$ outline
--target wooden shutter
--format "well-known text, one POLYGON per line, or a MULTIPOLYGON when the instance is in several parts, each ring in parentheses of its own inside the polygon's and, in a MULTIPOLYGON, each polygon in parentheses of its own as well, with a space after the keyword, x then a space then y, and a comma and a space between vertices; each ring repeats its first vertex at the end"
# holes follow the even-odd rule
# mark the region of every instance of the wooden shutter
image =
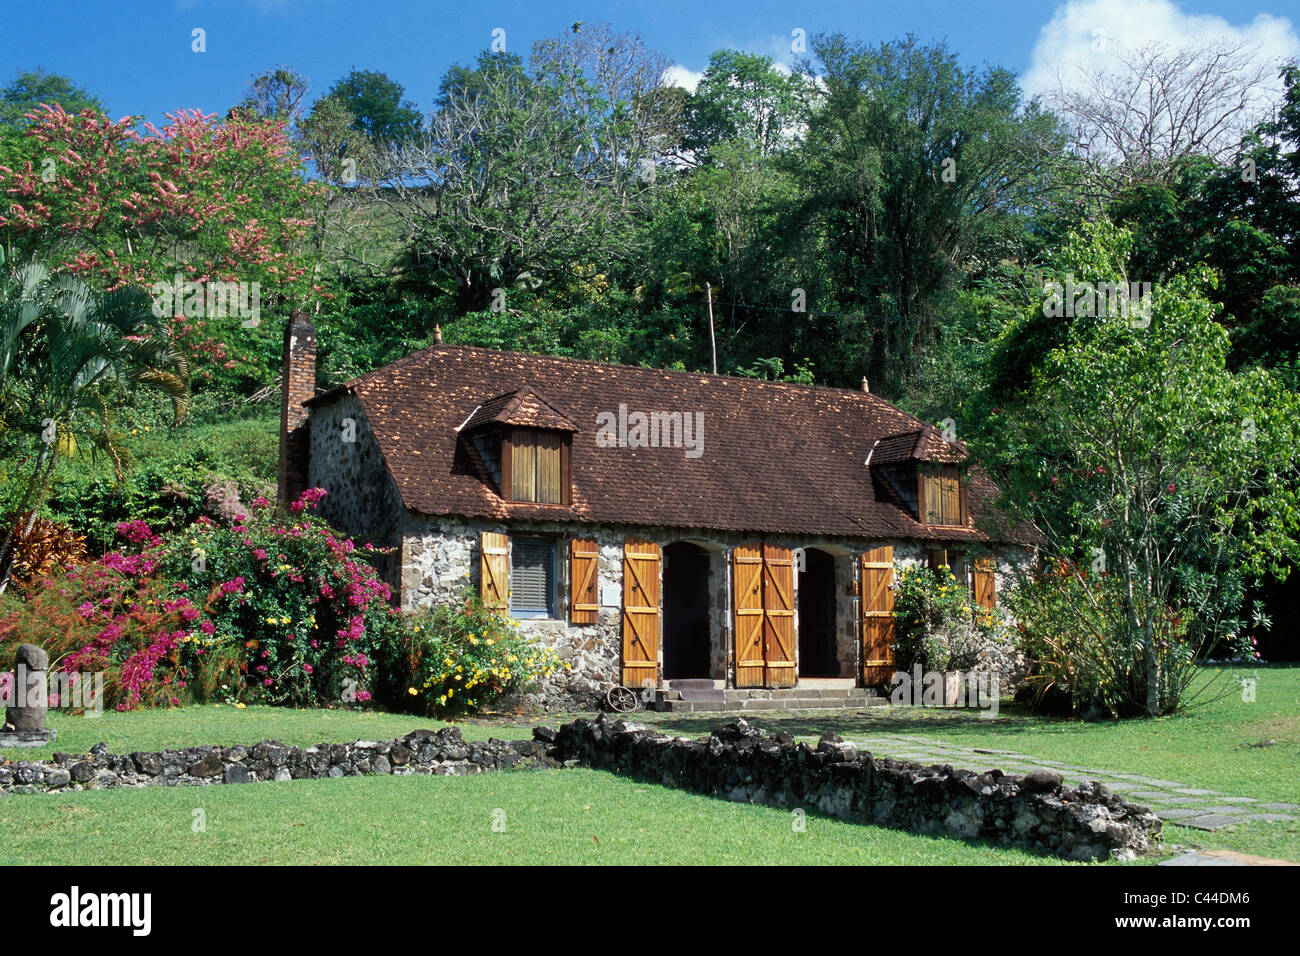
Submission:
POLYGON ((561 463, 561 450, 563 443, 561 434, 557 432, 536 432, 536 501, 540 503, 560 504, 562 500, 561 491, 562 468, 561 463))
POLYGON ((762 547, 758 544, 737 546, 733 551, 733 612, 735 643, 736 687, 764 687, 765 675, 765 659, 763 637, 765 619, 762 594, 764 566, 762 547))
POLYGON ((894 671, 894 594, 891 588, 894 570, 893 547, 889 546, 862 553, 860 573, 861 643, 861 664, 863 685, 889 684, 894 671))
POLYGON ((575 625, 596 623, 598 619, 599 604, 598 585, 598 560, 599 550, 595 541, 590 539, 573 539, 570 544, 570 622, 575 625))
POLYGON ((763 635, 766 685, 770 687, 794 687, 796 680, 796 669, 794 653, 794 622, 793 559, 791 550, 764 543, 763 548, 763 635))
POLYGON ((623 654, 622 685, 635 689, 658 684, 659 587, 660 553, 658 544, 639 538, 627 537, 624 544, 622 646, 623 654))
POLYGON ((977 560, 974 565, 973 582, 974 599, 976 604, 987 609, 992 609, 996 607, 996 588, 995 565, 993 558, 982 558, 977 560))
POLYGON ((509 590, 509 541, 506 534, 483 532, 480 535, 480 593, 483 605, 489 608, 502 609, 507 606, 509 590))

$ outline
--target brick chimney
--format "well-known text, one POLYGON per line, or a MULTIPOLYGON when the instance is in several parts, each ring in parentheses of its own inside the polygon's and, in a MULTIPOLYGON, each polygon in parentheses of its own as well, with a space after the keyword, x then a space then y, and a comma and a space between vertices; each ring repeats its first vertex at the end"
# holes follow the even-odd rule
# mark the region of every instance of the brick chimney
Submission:
POLYGON ((290 316, 284 335, 281 389, 281 418, 277 496, 282 508, 300 496, 306 485, 309 445, 309 426, 308 411, 301 404, 315 395, 316 379, 317 333, 306 312, 294 311, 290 316))

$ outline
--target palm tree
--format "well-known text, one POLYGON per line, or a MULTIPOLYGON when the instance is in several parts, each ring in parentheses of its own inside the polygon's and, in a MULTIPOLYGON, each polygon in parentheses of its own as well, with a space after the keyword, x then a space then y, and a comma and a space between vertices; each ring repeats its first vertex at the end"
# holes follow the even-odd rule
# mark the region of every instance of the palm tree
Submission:
MULTIPOLYGON (((124 458, 119 435, 110 430, 114 411, 131 388, 138 385, 159 389, 172 399, 174 428, 182 422, 190 405, 187 362, 173 344, 166 323, 156 314, 149 294, 136 287, 125 287, 100 295, 74 275, 51 276, 44 266, 34 263, 7 272, 0 253, 0 428, 12 420, 35 422, 39 448, 16 512, 32 523, 46 493, 57 456, 74 454, 79 438, 111 457, 118 479, 122 478, 124 458)), ((15 521, 7 528, 0 549, 0 595, 6 590, 14 558, 10 551, 17 530, 15 521)))

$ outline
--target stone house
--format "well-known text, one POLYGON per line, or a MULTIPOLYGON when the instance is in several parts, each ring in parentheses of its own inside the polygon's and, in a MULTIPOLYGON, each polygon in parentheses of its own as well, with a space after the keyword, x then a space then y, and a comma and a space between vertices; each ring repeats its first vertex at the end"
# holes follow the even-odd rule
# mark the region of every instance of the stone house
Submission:
POLYGON ((507 610, 529 636, 553 646, 571 667, 532 703, 589 705, 612 685, 659 688, 671 681, 721 688, 862 687, 887 684, 892 676, 892 579, 896 563, 948 564, 984 606, 993 606, 1007 562, 1024 555, 1024 541, 975 524, 996 490, 969 462, 965 447, 864 389, 855 391, 436 344, 321 394, 315 394, 316 331, 300 312, 285 331, 280 498, 293 499, 305 486, 327 489, 319 513, 353 539, 391 549, 385 573, 404 610, 456 600, 470 585, 489 603, 507 610))

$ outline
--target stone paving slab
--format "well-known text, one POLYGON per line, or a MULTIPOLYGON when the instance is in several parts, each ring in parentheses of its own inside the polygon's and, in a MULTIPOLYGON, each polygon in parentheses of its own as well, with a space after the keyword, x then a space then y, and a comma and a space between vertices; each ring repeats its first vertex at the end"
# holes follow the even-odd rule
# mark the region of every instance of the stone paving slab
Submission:
MULTIPOLYGON (((1075 786, 1096 780, 1128 799, 1150 806, 1162 818, 1181 825, 1211 831, 1247 820, 1266 822, 1289 822, 1300 819, 1300 805, 1282 802, 1264 803, 1255 798, 1226 795, 1214 790, 1138 774, 1077 766, 1055 759, 1042 759, 1014 751, 983 747, 968 747, 906 734, 881 733, 873 735, 870 742, 853 741, 859 748, 878 751, 883 755, 928 765, 948 765, 976 770, 998 769, 1009 773, 1022 774, 1038 768, 1049 767, 1061 773, 1067 784, 1075 786)), ((1220 864, 1168 864, 1173 865, 1224 865, 1220 864)))
POLYGON ((1189 851, 1157 864, 1161 866, 1245 866, 1250 864, 1233 860, 1207 856, 1193 851, 1189 851))
POLYGON ((1164 808, 1156 811, 1156 815, 1161 819, 1180 823, 1186 820, 1205 816, 1202 810, 1191 808, 1164 808))
POLYGON ((1240 823, 1241 817, 1210 814, 1204 814, 1177 821, 1179 825, 1186 826, 1211 832, 1233 824, 1240 823))

